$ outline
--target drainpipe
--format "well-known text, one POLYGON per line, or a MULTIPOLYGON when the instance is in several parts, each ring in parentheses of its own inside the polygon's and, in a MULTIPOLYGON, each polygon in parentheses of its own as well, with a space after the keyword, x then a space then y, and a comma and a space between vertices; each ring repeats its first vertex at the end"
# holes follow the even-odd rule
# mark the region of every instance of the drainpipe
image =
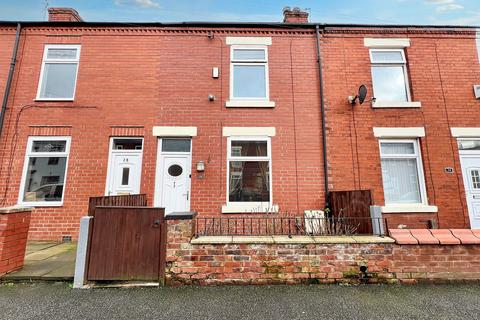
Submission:
POLYGON ((325 196, 325 208, 329 208, 329 185, 328 174, 327 151, 326 126, 325 108, 324 99, 323 75, 321 55, 320 40, 320 36, 319 25, 316 25, 317 59, 318 66, 319 70, 319 78, 320 100, 321 115, 322 131, 322 136, 323 158, 324 184, 325 196))
POLYGON ((18 49, 21 30, 21 24, 17 23, 16 35, 11 61, 8 77, 6 84, 4 96, 0 116, 0 137, 1 137, 5 115, 9 98, 11 85, 13 78, 16 62, 16 58, 18 49))

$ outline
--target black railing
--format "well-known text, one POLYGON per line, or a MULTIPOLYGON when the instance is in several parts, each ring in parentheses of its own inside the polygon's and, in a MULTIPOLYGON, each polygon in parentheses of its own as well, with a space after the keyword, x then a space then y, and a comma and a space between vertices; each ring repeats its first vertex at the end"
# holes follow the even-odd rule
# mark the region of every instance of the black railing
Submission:
POLYGON ((283 217, 234 217, 230 218, 216 217, 200 217, 196 219, 195 236, 235 236, 233 235, 258 236, 286 235, 290 236, 297 235, 326 236, 357 235, 379 235, 383 236, 386 229, 384 218, 339 217, 321 218, 283 217))

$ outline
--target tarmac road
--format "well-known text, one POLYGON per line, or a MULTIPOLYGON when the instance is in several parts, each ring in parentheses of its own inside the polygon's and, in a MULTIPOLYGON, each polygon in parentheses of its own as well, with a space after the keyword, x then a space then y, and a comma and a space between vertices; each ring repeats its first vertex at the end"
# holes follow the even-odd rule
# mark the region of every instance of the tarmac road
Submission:
POLYGON ((398 286, 394 285, 340 286, 336 285, 326 286, 319 285, 305 286, 248 286, 153 288, 73 290, 68 283, 26 283, 24 284, 0 284, 0 319, 170 319, 174 320, 185 319, 263 319, 480 319, 480 284, 398 286))

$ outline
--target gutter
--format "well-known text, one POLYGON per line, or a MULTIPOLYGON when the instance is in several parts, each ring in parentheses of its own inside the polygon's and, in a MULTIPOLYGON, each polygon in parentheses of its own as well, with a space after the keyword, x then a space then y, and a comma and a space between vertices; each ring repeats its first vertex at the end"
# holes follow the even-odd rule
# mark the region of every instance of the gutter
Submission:
POLYGON ((315 28, 316 32, 317 60, 319 71, 319 79, 320 101, 321 116, 322 130, 322 136, 323 158, 323 166, 324 180, 325 202, 325 208, 329 208, 329 183, 328 174, 327 151, 326 126, 325 106, 324 99, 324 94, 323 75, 321 55, 320 38, 320 26, 316 24, 315 28))
POLYGON ((16 36, 11 60, 9 72, 6 84, 4 96, 0 114, 0 137, 1 137, 3 126, 6 111, 10 93, 10 90, 12 82, 16 64, 17 58, 16 60, 18 50, 21 28, 22 28, 21 23, 17 23, 16 36))

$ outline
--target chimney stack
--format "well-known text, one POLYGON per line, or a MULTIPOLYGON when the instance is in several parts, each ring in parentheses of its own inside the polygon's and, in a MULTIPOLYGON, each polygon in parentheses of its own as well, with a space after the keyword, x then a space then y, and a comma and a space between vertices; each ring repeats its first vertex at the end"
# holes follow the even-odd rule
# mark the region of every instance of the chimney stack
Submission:
POLYGON ((284 7, 283 12, 284 18, 283 22, 286 23, 309 23, 308 19, 309 13, 305 11, 302 11, 299 7, 295 7, 292 9, 289 7, 284 7))
POLYGON ((83 20, 75 9, 71 8, 48 8, 48 21, 51 22, 59 22, 57 21, 66 22, 82 22, 83 20))

